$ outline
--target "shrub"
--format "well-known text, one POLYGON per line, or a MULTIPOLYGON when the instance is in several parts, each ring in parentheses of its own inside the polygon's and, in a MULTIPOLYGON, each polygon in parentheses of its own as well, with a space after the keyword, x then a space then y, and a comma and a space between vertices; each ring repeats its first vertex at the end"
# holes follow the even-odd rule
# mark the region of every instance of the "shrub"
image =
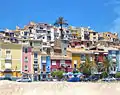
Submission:
POLYGON ((79 73, 79 71, 78 70, 74 70, 73 73, 79 73))
POLYGON ((108 73, 104 71, 102 74, 102 78, 104 78, 108 77, 108 73))
POLYGON ((91 75, 91 72, 88 68, 84 68, 83 70, 83 74, 87 75, 91 75))
POLYGON ((51 74, 51 76, 55 78, 56 76, 58 79, 59 80, 63 78, 63 73, 65 72, 61 71, 53 71, 51 74))
POLYGON ((117 72, 115 75, 116 78, 120 78, 120 72, 117 72))

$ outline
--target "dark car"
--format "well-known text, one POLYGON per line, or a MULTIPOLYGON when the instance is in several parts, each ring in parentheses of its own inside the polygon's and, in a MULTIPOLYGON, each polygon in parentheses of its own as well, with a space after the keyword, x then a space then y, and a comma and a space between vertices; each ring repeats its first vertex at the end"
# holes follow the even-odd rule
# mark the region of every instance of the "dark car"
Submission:
POLYGON ((80 82, 80 78, 76 77, 75 77, 68 79, 67 82, 80 82))
POLYGON ((91 81, 98 81, 99 79, 99 77, 97 76, 90 76, 89 79, 91 81))
POLYGON ((12 78, 8 77, 4 77, 3 80, 7 80, 12 81, 12 78))
POLYGON ((120 78, 116 78, 117 81, 120 81, 120 78))

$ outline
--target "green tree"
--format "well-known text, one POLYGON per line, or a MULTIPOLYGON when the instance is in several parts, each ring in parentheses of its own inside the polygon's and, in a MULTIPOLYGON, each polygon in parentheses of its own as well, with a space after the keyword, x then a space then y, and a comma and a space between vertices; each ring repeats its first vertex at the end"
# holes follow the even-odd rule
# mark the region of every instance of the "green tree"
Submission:
POLYGON ((102 78, 104 78, 108 77, 108 73, 105 71, 103 72, 102 72, 101 76, 102 74, 102 78))
POLYGON ((120 72, 117 72, 115 75, 116 78, 120 78, 120 72))
POLYGON ((59 70, 57 71, 53 71, 51 74, 51 76, 58 79, 59 80, 63 78, 63 74, 64 72, 59 70))
POLYGON ((109 73, 109 69, 111 65, 110 62, 109 58, 108 57, 104 57, 103 66, 105 72, 109 73))
POLYGON ((63 37, 63 26, 68 26, 68 24, 66 20, 65 21, 63 17, 59 17, 54 24, 56 26, 60 26, 61 30, 60 28, 61 34, 61 40, 63 37))
POLYGON ((91 68, 92 66, 89 56, 86 56, 85 63, 80 64, 80 71, 84 73, 82 74, 89 75, 91 74, 91 68))

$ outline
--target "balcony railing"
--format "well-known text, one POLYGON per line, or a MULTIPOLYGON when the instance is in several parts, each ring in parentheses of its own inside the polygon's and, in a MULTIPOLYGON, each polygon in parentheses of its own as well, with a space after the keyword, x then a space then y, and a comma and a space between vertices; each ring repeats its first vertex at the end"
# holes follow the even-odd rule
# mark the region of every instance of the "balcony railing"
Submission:
POLYGON ((12 56, 10 55, 6 55, 5 59, 7 60, 11 60, 12 58, 12 56))

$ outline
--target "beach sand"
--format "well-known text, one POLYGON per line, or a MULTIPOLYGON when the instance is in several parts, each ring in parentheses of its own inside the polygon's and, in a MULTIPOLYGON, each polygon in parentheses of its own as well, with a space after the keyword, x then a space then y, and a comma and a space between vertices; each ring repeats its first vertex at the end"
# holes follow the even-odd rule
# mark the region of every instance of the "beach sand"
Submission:
POLYGON ((60 82, 39 82, 25 83, 21 83, 9 81, 0 81, 0 95, 120 95, 120 83, 116 82, 117 83, 88 83, 80 82, 76 83, 60 82))

